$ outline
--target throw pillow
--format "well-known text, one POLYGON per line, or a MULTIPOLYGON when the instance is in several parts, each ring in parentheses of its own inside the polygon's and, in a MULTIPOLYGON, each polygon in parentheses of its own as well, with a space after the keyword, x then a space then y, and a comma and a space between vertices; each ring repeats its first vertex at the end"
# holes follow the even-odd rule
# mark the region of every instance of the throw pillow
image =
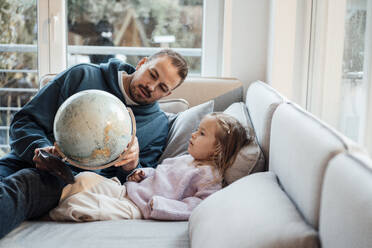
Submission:
POLYGON ((248 114, 245 104, 241 102, 237 103, 233 103, 223 112, 236 118, 247 130, 249 136, 254 137, 253 141, 249 144, 241 149, 237 156, 235 161, 231 167, 227 169, 224 176, 224 180, 226 184, 230 184, 235 181, 245 176, 255 172, 259 172, 264 171, 265 165, 265 160, 262 152, 257 140, 254 129, 248 114))
POLYGON ((265 247, 286 248, 308 247, 319 248, 319 242, 316 231, 304 220, 301 214, 285 192, 281 188, 275 174, 269 171, 255 174, 245 177, 206 198, 194 209, 189 219, 189 227, 190 247, 212 247, 217 248, 221 247, 238 248, 242 247, 249 248, 265 247))
POLYGON ((195 106, 176 115, 172 115, 168 114, 168 118, 173 121, 170 122, 170 128, 168 134, 167 144, 163 153, 159 159, 160 164, 164 159, 181 155, 186 154, 189 142, 191 135, 197 128, 200 122, 205 115, 210 113, 213 111, 214 103, 213 101, 208 101, 208 102, 195 106))

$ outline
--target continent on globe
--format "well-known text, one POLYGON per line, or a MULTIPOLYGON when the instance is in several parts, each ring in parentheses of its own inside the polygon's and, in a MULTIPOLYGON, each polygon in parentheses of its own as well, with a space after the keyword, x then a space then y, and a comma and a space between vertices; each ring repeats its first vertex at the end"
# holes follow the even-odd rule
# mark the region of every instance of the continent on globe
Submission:
POLYGON ((61 105, 56 114, 54 121, 54 126, 53 130, 57 149, 70 160, 74 162, 72 164, 79 167, 96 169, 98 167, 108 164, 118 158, 127 147, 132 137, 135 123, 124 104, 118 98, 111 94, 100 90, 86 90, 75 94, 70 97, 61 105))

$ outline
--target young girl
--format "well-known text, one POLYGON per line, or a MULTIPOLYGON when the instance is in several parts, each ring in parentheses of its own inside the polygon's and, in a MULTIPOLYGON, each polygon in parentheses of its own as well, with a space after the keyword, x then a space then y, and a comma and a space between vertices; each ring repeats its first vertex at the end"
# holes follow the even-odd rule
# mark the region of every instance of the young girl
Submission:
POLYGON ((204 199, 221 188, 224 173, 233 163, 240 149, 251 141, 242 125, 234 118, 228 115, 220 113, 213 113, 203 118, 197 131, 193 133, 189 142, 188 153, 190 154, 164 160, 156 169, 150 168, 141 168, 136 170, 128 177, 128 181, 122 186, 116 178, 108 179, 92 172, 83 172, 76 176, 76 182, 65 187, 60 200, 59 206, 50 212, 50 217, 55 220, 87 221, 117 219, 137 219, 188 220, 193 209, 204 199))

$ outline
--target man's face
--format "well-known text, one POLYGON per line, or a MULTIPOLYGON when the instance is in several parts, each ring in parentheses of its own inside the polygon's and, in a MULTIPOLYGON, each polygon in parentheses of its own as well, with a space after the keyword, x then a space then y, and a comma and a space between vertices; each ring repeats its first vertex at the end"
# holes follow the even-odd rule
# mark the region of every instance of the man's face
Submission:
POLYGON ((136 102, 140 104, 149 104, 154 102, 170 94, 173 89, 178 85, 181 80, 176 67, 171 64, 171 60, 166 56, 161 56, 146 62, 146 60, 141 60, 137 67, 129 87, 129 92, 132 99, 136 102))

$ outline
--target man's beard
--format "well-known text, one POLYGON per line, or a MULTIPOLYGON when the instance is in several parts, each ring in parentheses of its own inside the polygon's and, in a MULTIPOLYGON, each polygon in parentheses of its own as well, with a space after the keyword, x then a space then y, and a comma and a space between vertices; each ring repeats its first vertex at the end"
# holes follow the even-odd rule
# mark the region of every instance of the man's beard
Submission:
MULTIPOLYGON (((129 90, 130 95, 133 101, 134 100, 136 103, 141 104, 147 104, 152 103, 148 100, 147 99, 149 98, 145 98, 140 94, 143 94, 143 92, 136 94, 137 91, 135 90, 141 91, 141 86, 137 86, 130 85, 129 90)), ((144 91, 146 91, 147 94, 149 92, 144 88, 146 87, 142 87, 144 91)))

